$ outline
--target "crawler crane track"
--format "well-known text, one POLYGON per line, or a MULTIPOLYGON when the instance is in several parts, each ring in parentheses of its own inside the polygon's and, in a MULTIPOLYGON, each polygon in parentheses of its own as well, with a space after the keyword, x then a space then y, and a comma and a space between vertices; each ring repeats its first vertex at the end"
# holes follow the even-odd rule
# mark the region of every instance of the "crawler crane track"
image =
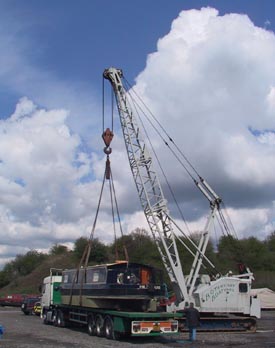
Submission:
MULTIPOLYGON (((200 322, 200 327, 198 327, 197 331, 202 332, 252 332, 250 333, 256 332, 257 323, 255 318, 249 317, 215 317, 210 317, 201 317, 200 322)), ((186 327, 185 318, 179 321, 179 331, 183 332, 188 331, 188 328, 186 327)))

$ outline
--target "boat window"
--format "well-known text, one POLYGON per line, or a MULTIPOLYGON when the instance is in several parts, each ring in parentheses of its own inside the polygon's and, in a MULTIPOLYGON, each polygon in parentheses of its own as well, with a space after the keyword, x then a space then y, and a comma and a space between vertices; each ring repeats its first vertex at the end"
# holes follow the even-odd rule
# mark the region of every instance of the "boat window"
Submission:
POLYGON ((124 280, 126 284, 139 284, 140 282, 139 273, 138 271, 140 270, 130 269, 125 273, 125 275, 124 280))
POLYGON ((75 270, 71 271, 67 271, 63 273, 62 280, 63 283, 72 283, 74 279, 75 270))
POLYGON ((98 269, 87 269, 86 276, 86 282, 89 283, 101 283, 106 281, 106 272, 105 268, 100 268, 98 269))
POLYGON ((109 281, 113 283, 122 284, 140 284, 140 269, 136 268, 129 268, 126 270, 124 269, 112 271, 109 271, 109 281))

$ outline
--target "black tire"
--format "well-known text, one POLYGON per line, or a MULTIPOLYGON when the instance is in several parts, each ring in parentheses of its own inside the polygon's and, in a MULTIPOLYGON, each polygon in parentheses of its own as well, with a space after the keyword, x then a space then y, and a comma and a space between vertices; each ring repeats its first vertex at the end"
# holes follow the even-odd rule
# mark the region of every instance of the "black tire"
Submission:
POLYGON ((49 325, 50 323, 47 318, 47 312, 48 311, 44 310, 42 315, 43 321, 43 322, 45 325, 49 325))
POLYGON ((52 321, 54 326, 57 326, 57 312, 58 311, 54 310, 52 316, 52 321))
POLYGON ((96 335, 96 331, 95 318, 93 314, 90 314, 88 318, 88 325, 87 323, 88 333, 91 337, 92 336, 96 335))
POLYGON ((114 324, 113 320, 110 316, 106 316, 104 322, 104 332, 105 336, 107 339, 118 340, 121 338, 121 334, 118 332, 114 331, 114 324))
POLYGON ((103 323, 103 319, 101 315, 100 314, 96 316, 95 323, 96 334, 98 337, 102 337, 103 335, 103 330, 104 326, 103 323))
POLYGON ((64 327, 65 325, 63 312, 60 310, 57 311, 56 320, 56 326, 59 327, 64 327))
POLYGON ((114 339, 114 327, 113 320, 110 316, 106 316, 104 322, 104 333, 106 338, 109 339, 114 339))

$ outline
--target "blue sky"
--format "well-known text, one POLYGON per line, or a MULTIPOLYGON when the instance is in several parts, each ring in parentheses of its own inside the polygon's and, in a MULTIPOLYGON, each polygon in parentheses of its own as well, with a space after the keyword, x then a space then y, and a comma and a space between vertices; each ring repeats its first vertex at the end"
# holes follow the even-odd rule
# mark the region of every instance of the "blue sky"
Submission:
MULTIPOLYGON (((66 83, 83 82, 100 93, 101 74, 105 67, 112 66, 122 67, 127 74, 129 81, 133 82, 138 73, 144 69, 147 55, 156 50, 157 40, 169 32, 172 20, 176 18, 181 10, 211 6, 219 10, 220 15, 232 12, 247 14, 254 23, 258 26, 264 27, 269 20, 268 29, 273 29, 275 25, 272 21, 272 15, 275 6, 273 0, 257 1, 246 0, 234 1, 180 1, 174 0, 142 1, 81 0, 76 2, 71 0, 46 1, 40 0, 27 1, 13 0, 4 1, 0 0, 0 6, 2 15, 9 31, 27 41, 28 46, 24 52, 31 64, 40 67, 66 83)), ((1 118, 13 111, 14 105, 22 94, 16 93, 16 89, 11 85, 9 89, 1 88, 0 98, 1 106, 1 118)))
MULTIPOLYGON (((253 236, 264 238, 274 229, 275 214, 274 209, 275 184, 273 178, 274 166, 275 76, 274 62, 275 42, 274 1, 233 1, 95 0, 89 1, 43 0, 0 0, 0 218, 0 267, 18 253, 23 253, 33 248, 45 251, 54 243, 66 243, 69 247, 77 237, 88 235, 96 206, 104 164, 101 135, 102 75, 104 69, 111 66, 122 68, 128 81, 135 85, 140 94, 187 153, 197 168, 222 196, 242 237, 253 236), (209 6, 214 10, 200 10, 209 6)), ((146 227, 129 170, 120 132, 114 137, 113 166, 125 228, 129 232, 137 227, 146 227)), ((197 193, 192 193, 192 187, 174 168, 164 153, 159 149, 167 166, 193 232, 200 231, 209 208, 197 193)), ((100 239, 108 243, 112 240, 111 230, 110 212, 105 204, 100 221, 100 239)))

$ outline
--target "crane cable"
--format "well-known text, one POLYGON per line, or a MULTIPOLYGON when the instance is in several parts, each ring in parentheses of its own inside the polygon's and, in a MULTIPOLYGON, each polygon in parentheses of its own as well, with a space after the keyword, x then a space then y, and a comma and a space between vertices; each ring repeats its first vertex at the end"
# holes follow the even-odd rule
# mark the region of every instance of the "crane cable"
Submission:
MULTIPOLYGON (((131 94, 129 92, 129 95, 131 98, 134 107, 140 122, 143 128, 143 130, 145 134, 156 159, 156 160, 164 178, 170 193, 172 196, 182 220, 183 220, 187 230, 190 234, 190 230, 189 228, 186 220, 179 205, 173 190, 169 182, 162 165, 156 152, 151 141, 145 126, 139 114, 136 104, 133 99, 131 94)), ((160 137, 161 137, 168 147, 170 146, 168 145, 162 137, 160 133, 158 133, 160 137)), ((154 129, 158 132, 154 125, 148 120, 154 129)), ((187 168, 185 168, 190 176, 193 178, 191 174, 192 173, 189 173, 187 168)), ((183 233, 185 237, 186 235, 180 228, 181 233, 183 233)), ((177 157, 176 153, 175 156, 177 157)), ((182 165, 184 166, 183 162, 182 165)))
MULTIPOLYGON (((130 96, 132 90, 134 92, 133 93, 139 100, 144 107, 148 112, 153 119, 159 126, 164 133, 172 144, 173 144, 180 154, 196 174, 200 179, 201 177, 195 168, 186 156, 173 140, 165 129, 159 121, 137 93, 136 92, 133 86, 131 86, 129 82, 124 78, 129 89, 128 92, 130 96)), ((139 105, 140 109, 147 120, 151 125, 158 135, 182 165, 190 177, 195 181, 195 178, 187 168, 171 148, 169 144, 161 134, 153 123, 139 105)), ((131 96, 132 100, 134 100, 135 99, 131 96)))
POLYGON ((128 91, 128 95, 131 97, 132 103, 135 109, 141 124, 142 124, 143 128, 151 147, 154 154, 156 157, 156 154, 151 142, 143 122, 140 116, 139 115, 138 108, 141 110, 144 116, 151 125, 158 135, 169 149, 178 161, 183 167, 192 180, 195 181, 195 177, 192 174, 188 169, 187 167, 182 161, 172 148, 169 145, 169 144, 164 138, 153 123, 152 122, 135 101, 133 98, 133 97, 130 92, 131 91, 128 91))
MULTIPOLYGON (((137 110, 139 108, 145 117, 157 134, 162 140, 190 177, 198 188, 198 181, 203 182, 204 181, 202 177, 195 168, 187 157, 170 136, 166 130, 148 107, 141 98, 136 92, 134 88, 124 77, 124 79, 128 88, 128 95, 131 97, 132 103, 134 106, 147 137, 153 152, 157 160, 170 192, 176 205, 179 212, 184 221, 183 215, 181 210, 175 198, 175 196, 164 172, 162 168, 147 134, 146 129, 137 110), (195 177, 172 148, 153 123, 149 118, 142 108, 134 99, 132 94, 134 94, 153 119, 161 129, 175 148, 193 171, 196 175, 199 178, 197 180, 195 177)), ((227 212, 226 211, 224 203, 222 202, 226 214, 227 220, 226 220, 219 206, 218 210, 223 229, 227 235, 232 235, 237 239, 237 235, 231 220, 227 212), (228 226, 227 219, 230 225, 230 227, 228 226)))
MULTIPOLYGON (((180 214, 189 233, 189 236, 191 233, 189 227, 186 220, 183 215, 171 186, 169 182, 159 159, 153 146, 145 126, 143 121, 140 116, 139 110, 144 111, 140 107, 136 107, 139 105, 135 101, 131 93, 128 93, 129 97, 131 98, 132 104, 135 109, 135 111, 148 141, 153 152, 166 183, 173 198, 180 214)), ((211 268, 217 271, 217 269, 209 259, 198 250, 197 246, 192 240, 175 222, 170 216, 168 216, 170 220, 174 225, 181 233, 190 243, 195 250, 199 252, 200 256, 204 260, 211 266, 211 268)), ((142 113, 148 121, 155 130, 160 137, 183 166, 192 179, 196 181, 194 177, 188 170, 179 158, 175 152, 169 145, 151 121, 144 112, 142 113)), ((181 244, 183 244, 188 251, 194 256, 193 251, 188 247, 184 241, 180 239, 177 235, 175 235, 181 244)), ((202 266, 206 269, 209 267, 202 262, 202 266)))

